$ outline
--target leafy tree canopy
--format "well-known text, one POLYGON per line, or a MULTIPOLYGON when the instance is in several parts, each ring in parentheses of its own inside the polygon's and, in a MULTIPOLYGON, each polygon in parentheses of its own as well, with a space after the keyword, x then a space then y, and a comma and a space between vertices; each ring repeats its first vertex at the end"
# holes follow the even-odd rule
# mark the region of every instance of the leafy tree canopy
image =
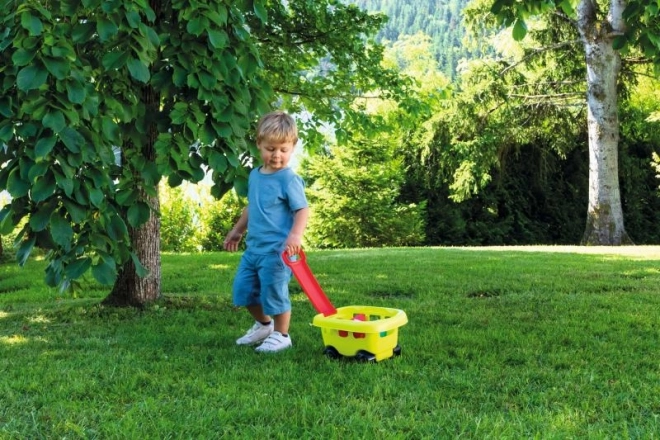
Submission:
MULTIPOLYGON (((348 126, 359 114, 350 107, 354 96, 380 90, 406 89, 393 72, 379 68, 380 47, 368 43, 368 37, 382 21, 342 2, 201 0, 187 1, 54 0, 49 2, 0 0, 3 15, 0 19, 0 189, 7 189, 13 200, 0 210, 0 235, 12 231, 22 219, 29 219, 17 236, 19 263, 24 263, 35 245, 48 250, 47 284, 56 285, 74 280, 90 269, 99 282, 112 285, 121 266, 132 261, 142 276, 146 273, 134 251, 129 232, 151 218, 158 183, 164 176, 172 186, 186 180, 197 182, 211 169, 217 198, 233 186, 244 191, 248 166, 252 163, 251 125, 258 115, 279 104, 292 111, 311 110, 320 119, 348 126)), ((310 135, 310 145, 321 140, 310 135)))

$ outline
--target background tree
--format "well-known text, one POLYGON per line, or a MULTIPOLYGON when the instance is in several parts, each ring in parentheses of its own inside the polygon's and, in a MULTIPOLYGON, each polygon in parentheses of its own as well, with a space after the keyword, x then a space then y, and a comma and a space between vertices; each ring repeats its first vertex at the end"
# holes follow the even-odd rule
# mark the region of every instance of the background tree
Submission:
POLYGON ((310 218, 306 240, 311 246, 319 248, 342 248, 421 245, 424 239, 423 205, 405 204, 398 202, 401 185, 403 181, 402 162, 394 157, 394 143, 380 135, 377 139, 369 138, 354 139, 351 143, 331 147, 326 154, 318 154, 304 163, 302 173, 308 185, 307 191, 314 215, 310 218))
POLYGON ((590 0, 556 2, 549 0, 518 2, 507 0, 497 0, 491 3, 490 12, 497 18, 500 25, 512 26, 514 39, 522 40, 527 32, 527 23, 531 17, 547 14, 554 14, 572 25, 577 32, 584 51, 586 65, 587 123, 589 139, 590 164, 589 173, 589 198, 586 227, 582 242, 586 244, 615 245, 631 242, 624 227, 618 172, 619 168, 618 159, 619 126, 617 88, 621 66, 620 48, 638 47, 657 63, 658 44, 657 7, 645 2, 613 0, 609 3, 590 0))

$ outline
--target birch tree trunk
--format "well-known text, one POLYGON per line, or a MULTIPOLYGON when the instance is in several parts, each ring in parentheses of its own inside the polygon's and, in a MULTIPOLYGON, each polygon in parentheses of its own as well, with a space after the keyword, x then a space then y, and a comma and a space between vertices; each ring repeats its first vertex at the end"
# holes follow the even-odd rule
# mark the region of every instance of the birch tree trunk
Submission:
POLYGON ((607 20, 599 21, 597 14, 597 6, 595 0, 582 0, 578 6, 578 27, 584 46, 586 58, 589 153, 589 199, 585 232, 581 243, 587 245, 614 245, 631 244, 631 240, 625 230, 623 216, 618 175, 618 154, 619 132, 617 85, 621 64, 620 54, 612 46, 613 38, 624 30, 622 16, 626 4, 626 0, 611 0, 607 20))

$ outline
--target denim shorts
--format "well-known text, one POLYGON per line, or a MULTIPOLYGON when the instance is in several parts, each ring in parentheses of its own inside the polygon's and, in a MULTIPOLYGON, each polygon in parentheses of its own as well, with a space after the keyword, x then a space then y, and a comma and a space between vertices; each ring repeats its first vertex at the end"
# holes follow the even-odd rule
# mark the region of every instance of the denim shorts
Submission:
POLYGON ((291 310, 288 287, 292 272, 283 262, 280 254, 274 253, 263 255, 258 255, 246 250, 241 258, 233 284, 233 301, 236 306, 244 306, 261 305, 264 313, 268 315, 277 315, 291 310))

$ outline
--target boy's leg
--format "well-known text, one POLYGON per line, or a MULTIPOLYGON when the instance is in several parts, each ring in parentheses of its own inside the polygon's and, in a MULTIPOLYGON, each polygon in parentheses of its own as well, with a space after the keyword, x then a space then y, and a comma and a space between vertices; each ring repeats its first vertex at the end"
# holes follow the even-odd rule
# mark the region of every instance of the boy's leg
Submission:
POLYGON ((291 310, 283 313, 273 316, 274 322, 274 331, 278 331, 283 335, 287 335, 289 331, 289 327, 291 314, 291 310))
POLYGON ((255 320, 263 324, 265 324, 271 321, 271 316, 264 314, 262 306, 259 304, 253 305, 246 306, 247 310, 252 316, 255 320))
POLYGON ((273 324, 272 320, 269 316, 264 314, 260 301, 260 284, 255 266, 255 261, 253 256, 246 252, 241 259, 233 284, 233 301, 236 306, 244 306, 256 321, 250 329, 240 338, 235 341, 239 345, 253 345, 259 343, 268 337, 273 331, 273 324))
POLYGON ((259 270, 259 276, 261 283, 261 296, 264 313, 267 313, 273 317, 274 325, 274 331, 256 350, 259 352, 277 352, 283 350, 292 346, 291 338, 288 336, 291 314, 291 304, 289 296, 288 286, 291 276, 291 272, 289 268, 285 266, 278 253, 272 257, 264 258, 264 263, 259 270))

